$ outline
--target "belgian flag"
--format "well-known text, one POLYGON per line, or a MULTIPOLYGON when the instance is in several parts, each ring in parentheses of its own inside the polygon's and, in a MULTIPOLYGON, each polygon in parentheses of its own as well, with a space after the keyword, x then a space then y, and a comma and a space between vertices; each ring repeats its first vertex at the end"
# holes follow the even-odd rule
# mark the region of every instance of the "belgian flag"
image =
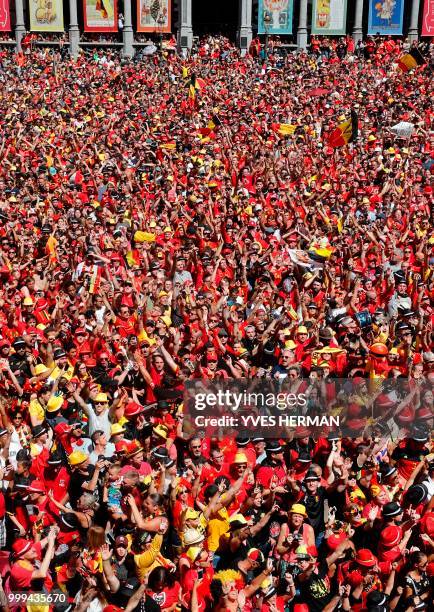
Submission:
POLYGON ((283 123, 272 123, 271 126, 272 130, 281 136, 290 136, 294 134, 298 126, 296 125, 289 124, 283 123))
POLYGON ((422 65, 426 63, 425 59, 421 53, 418 48, 414 48, 408 53, 402 56, 398 61, 398 65, 402 72, 408 72, 418 66, 422 65))
POLYGON ((338 125, 328 138, 328 143, 331 147, 336 148, 347 145, 348 143, 356 141, 358 136, 358 116, 356 112, 352 110, 350 119, 338 125))

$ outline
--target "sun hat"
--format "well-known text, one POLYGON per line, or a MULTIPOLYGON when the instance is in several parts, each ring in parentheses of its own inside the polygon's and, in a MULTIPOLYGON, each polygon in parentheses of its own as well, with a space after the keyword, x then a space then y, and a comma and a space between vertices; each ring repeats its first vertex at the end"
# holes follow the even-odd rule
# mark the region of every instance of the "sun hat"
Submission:
POLYGON ((79 450, 76 450, 69 454, 68 458, 70 465, 74 466, 79 465, 83 463, 89 458, 88 454, 84 452, 79 450))
POLYGON ((183 540, 185 547, 194 546, 192 545, 198 544, 204 541, 205 538, 203 534, 198 531, 199 530, 192 528, 190 528, 185 531, 183 536, 183 540))

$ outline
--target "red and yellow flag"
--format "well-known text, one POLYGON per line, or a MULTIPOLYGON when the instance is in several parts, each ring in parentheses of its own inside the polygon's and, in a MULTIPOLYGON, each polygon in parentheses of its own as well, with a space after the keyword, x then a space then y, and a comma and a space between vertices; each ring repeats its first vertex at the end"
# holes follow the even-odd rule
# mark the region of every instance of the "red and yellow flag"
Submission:
POLYGON ((329 137, 328 142, 329 146, 334 148, 338 148, 356 140, 358 133, 358 117, 356 112, 351 110, 351 118, 348 120, 343 122, 336 127, 333 131, 329 137))
POLYGON ((398 65, 400 69, 404 72, 408 72, 413 69, 417 67, 426 63, 425 59, 417 48, 415 48, 408 53, 400 57, 398 61, 398 65))
POLYGON ((285 123, 273 123, 272 122, 271 127, 273 131, 281 136, 292 136, 295 132, 298 126, 296 125, 289 124, 285 123))

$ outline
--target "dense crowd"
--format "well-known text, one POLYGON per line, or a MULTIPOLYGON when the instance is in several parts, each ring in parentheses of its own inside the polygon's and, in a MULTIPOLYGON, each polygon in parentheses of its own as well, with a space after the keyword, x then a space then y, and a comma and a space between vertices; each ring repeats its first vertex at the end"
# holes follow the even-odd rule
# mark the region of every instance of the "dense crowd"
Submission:
POLYGON ((431 437, 434 415, 434 233, 432 223, 434 155, 432 58, 425 48, 426 64, 404 74, 397 64, 403 45, 388 39, 369 40, 359 52, 345 40, 334 44, 313 40, 311 51, 282 54, 255 41, 245 58, 223 37, 206 38, 186 59, 166 51, 138 62, 123 61, 108 48, 74 60, 36 48, 17 55, 0 52, 0 568, 5 609, 100 611, 130 610, 261 612, 433 610, 434 562, 434 457, 431 437), (263 379, 281 388, 304 389, 312 406, 337 408, 341 399, 334 382, 343 379, 349 403, 346 424, 357 436, 331 430, 315 435, 301 427, 276 440, 258 430, 238 437, 183 428, 185 382, 191 380, 263 379), (358 115, 358 134, 347 146, 333 147, 329 136, 354 112, 358 115), (402 122, 413 125, 405 137, 391 128, 402 122))

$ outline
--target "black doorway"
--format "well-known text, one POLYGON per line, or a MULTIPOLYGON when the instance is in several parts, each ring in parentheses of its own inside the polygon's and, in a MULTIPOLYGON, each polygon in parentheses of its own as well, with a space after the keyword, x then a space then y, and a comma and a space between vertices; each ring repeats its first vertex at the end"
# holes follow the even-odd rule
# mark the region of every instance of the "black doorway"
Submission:
POLYGON ((194 34, 200 36, 207 34, 222 34, 234 41, 238 27, 239 13, 239 0, 192 0, 192 24, 194 34))

